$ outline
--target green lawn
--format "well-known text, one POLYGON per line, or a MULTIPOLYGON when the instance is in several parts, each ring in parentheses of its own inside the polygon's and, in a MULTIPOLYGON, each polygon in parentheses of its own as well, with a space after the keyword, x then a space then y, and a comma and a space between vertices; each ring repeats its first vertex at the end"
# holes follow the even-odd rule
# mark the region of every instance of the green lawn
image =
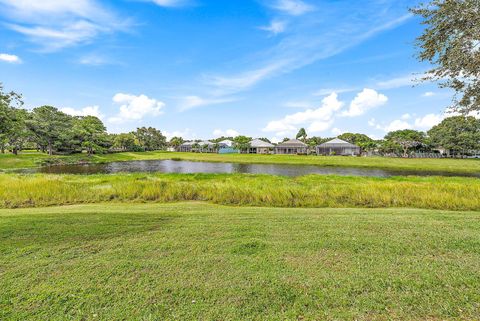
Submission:
POLYGON ((200 203, 174 204, 104 204, 32 209, 0 210, 0 320, 314 320, 479 320, 480 311, 480 212, 454 212, 405 209, 290 209, 222 207, 200 203))
MULTIPOLYGON (((480 172, 480 160, 470 159, 415 159, 368 157, 323 157, 313 156, 279 155, 219 154, 181 153, 171 152, 154 152, 136 153, 131 152, 127 153, 123 153, 89 156, 84 155, 60 156, 52 157, 65 162, 106 162, 140 160, 170 159, 200 161, 223 162, 249 163, 288 164, 351 167, 392 169, 401 170, 440 171, 465 173, 480 172)), ((47 159, 50 159, 47 155, 33 152, 27 152, 16 156, 5 154, 0 154, 0 169, 8 169, 34 167, 37 166, 47 159)))

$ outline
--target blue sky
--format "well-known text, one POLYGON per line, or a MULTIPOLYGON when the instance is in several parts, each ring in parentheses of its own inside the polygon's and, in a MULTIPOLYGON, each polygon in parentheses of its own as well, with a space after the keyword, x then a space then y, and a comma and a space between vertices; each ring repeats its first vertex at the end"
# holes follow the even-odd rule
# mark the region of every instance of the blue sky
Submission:
POLYGON ((23 93, 27 108, 49 104, 75 115, 93 114, 101 117, 110 132, 130 131, 140 126, 155 126, 169 135, 179 135, 189 138, 212 138, 217 136, 243 134, 276 140, 293 135, 303 126, 311 136, 333 137, 343 132, 362 132, 381 139, 389 130, 409 128, 425 130, 440 122, 451 99, 451 93, 428 83, 412 87, 414 77, 430 67, 415 60, 414 39, 423 31, 418 19, 411 16, 407 10, 417 2, 410 0, 382 0, 360 1, 334 0, 227 0, 0 0, 0 80, 7 89, 23 93))

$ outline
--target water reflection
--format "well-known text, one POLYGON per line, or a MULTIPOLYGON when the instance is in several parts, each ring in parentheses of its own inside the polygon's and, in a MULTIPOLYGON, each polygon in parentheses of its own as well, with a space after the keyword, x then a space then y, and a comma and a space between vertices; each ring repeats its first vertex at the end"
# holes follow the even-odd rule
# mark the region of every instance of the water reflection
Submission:
POLYGON ((480 173, 456 173, 444 172, 406 171, 340 167, 326 167, 307 165, 262 164, 215 163, 210 162, 177 161, 171 160, 152 160, 148 161, 139 161, 117 162, 102 164, 76 165, 53 166, 21 171, 29 173, 34 172, 60 174, 110 174, 127 172, 172 173, 232 173, 265 174, 278 175, 296 177, 311 174, 353 176, 384 177, 413 175, 422 176, 459 176, 480 177, 480 173))

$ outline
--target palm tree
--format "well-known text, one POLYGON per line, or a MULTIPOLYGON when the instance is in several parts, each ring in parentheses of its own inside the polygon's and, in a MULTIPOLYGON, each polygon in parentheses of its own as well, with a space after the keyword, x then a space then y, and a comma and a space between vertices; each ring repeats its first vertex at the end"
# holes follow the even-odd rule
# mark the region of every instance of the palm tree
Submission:
POLYGON ((200 144, 197 142, 195 142, 192 146, 192 152, 199 152, 200 148, 200 144))
POLYGON ((207 144, 203 144, 202 147, 202 151, 203 153, 206 149, 208 152, 209 145, 207 144))
POLYGON ((307 134, 305 129, 303 128, 301 128, 297 134, 296 137, 296 139, 299 139, 305 143, 305 142, 307 138, 307 134))

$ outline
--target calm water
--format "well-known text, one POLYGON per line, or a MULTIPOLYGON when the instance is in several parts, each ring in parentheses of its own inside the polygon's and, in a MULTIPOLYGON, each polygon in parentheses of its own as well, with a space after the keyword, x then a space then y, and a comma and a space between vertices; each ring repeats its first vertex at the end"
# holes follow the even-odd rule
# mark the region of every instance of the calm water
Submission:
POLYGON ((34 172, 60 174, 109 174, 126 172, 171 173, 234 173, 265 174, 289 176, 293 177, 311 174, 331 175, 354 176, 384 177, 414 175, 423 176, 461 176, 480 177, 480 173, 453 174, 449 172, 402 171, 394 170, 370 169, 339 167, 327 167, 304 165, 262 164, 248 164, 182 161, 166 160, 151 160, 149 161, 140 161, 118 162, 104 164, 72 165, 44 167, 37 169, 31 169, 21 171, 30 173, 34 172))

